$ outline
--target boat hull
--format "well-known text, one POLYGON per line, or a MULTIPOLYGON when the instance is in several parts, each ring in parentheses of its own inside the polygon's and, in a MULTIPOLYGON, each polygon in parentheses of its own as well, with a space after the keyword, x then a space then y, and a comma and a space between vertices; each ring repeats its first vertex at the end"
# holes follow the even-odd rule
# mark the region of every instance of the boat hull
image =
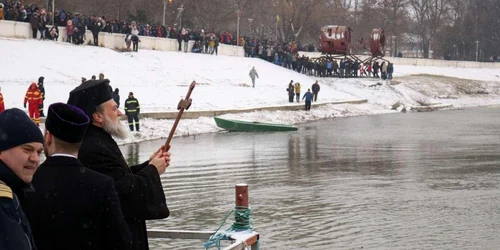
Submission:
POLYGON ((231 131, 246 132, 261 132, 284 131, 296 131, 299 129, 291 125, 283 124, 273 124, 269 123, 251 122, 234 120, 224 119, 217 117, 213 117, 218 127, 231 131))

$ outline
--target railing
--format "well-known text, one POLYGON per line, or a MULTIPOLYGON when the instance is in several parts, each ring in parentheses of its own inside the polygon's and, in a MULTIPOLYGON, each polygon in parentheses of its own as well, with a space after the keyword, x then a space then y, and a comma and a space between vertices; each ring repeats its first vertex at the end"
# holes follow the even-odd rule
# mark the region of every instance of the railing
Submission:
MULTIPOLYGON (((210 237, 216 233, 216 231, 198 231, 176 230, 169 230, 153 229, 148 231, 148 238, 153 239, 196 239, 203 240, 207 241, 210 237)), ((229 234, 229 240, 233 243, 230 245, 222 250, 243 250, 250 246, 252 250, 259 250, 259 234, 256 232, 248 232, 237 232, 229 234)), ((236 192, 236 207, 243 207, 248 208, 248 184, 237 184, 235 188, 236 192)))

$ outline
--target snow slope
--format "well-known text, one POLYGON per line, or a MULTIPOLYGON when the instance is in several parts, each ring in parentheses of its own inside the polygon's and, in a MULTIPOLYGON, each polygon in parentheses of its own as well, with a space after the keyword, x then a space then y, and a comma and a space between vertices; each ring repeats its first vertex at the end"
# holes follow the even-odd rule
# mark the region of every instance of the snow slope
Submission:
MULTIPOLYGON (((89 46, 76 46, 65 43, 0 38, 0 53, 4 56, 0 62, 1 77, 0 84, 7 108, 14 107, 21 108, 25 92, 31 82, 36 82, 39 76, 45 76, 46 105, 56 102, 66 102, 70 91, 80 84, 81 76, 89 79, 93 75, 97 76, 102 72, 111 82, 112 88, 120 88, 121 108, 129 91, 133 92, 140 102, 142 112, 175 111, 179 100, 186 94, 189 85, 194 79, 198 84, 192 94, 193 104, 189 110, 206 110, 288 105, 286 89, 290 80, 302 83, 302 94, 318 79, 321 87, 318 101, 322 102, 343 100, 368 99, 369 103, 358 105, 330 105, 307 112, 301 111, 251 112, 253 113, 225 115, 232 118, 268 122, 299 123, 336 116, 366 115, 393 112, 390 107, 397 102, 409 107, 427 103, 452 104, 456 107, 477 106, 499 104, 498 97, 500 82, 500 71, 492 69, 475 69, 447 68, 395 65, 394 81, 385 81, 369 78, 354 79, 312 78, 257 59, 185 53, 141 50, 137 53, 121 53, 108 49, 89 46), (260 77, 256 83, 256 88, 252 88, 248 72, 254 65, 260 77), (436 77, 437 75, 457 78, 436 77)), ((143 127, 141 132, 119 143, 125 143, 164 137, 168 134, 173 121, 148 119, 140 122, 143 127)), ((212 118, 201 118, 194 120, 182 120, 175 135, 187 135, 219 131, 212 118)))

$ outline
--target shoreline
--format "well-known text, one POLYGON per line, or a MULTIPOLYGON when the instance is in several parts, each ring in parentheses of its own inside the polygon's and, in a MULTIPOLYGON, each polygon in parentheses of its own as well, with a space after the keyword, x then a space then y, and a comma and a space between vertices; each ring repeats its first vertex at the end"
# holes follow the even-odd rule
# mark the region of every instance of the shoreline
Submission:
MULTIPOLYGON (((299 125, 307 123, 336 118, 343 118, 380 115, 385 114, 395 114, 406 115, 398 110, 380 109, 374 111, 370 104, 360 104, 368 107, 353 107, 352 104, 348 104, 344 107, 337 105, 331 105, 315 111, 322 112, 334 111, 333 115, 314 118, 310 117, 301 121, 291 124, 299 125), (347 109, 351 109, 351 111, 346 112, 347 109), (343 110, 342 108, 348 108, 343 110)), ((148 123, 148 128, 158 128, 147 131, 148 135, 144 135, 133 132, 129 134, 129 138, 124 140, 117 140, 118 145, 122 146, 149 141, 167 139, 173 121, 169 119, 157 119, 147 118, 142 120, 141 124, 148 123)), ((187 137, 215 133, 229 133, 217 127, 212 117, 201 117, 197 119, 181 119, 178 127, 174 135, 174 139, 177 137, 187 137), (201 129, 197 132, 190 132, 189 127, 196 124, 206 129, 201 129)), ((225 118, 234 118, 242 120, 251 120, 258 117, 263 118, 270 116, 274 113, 266 110, 261 112, 241 113, 237 115, 231 114, 225 116, 225 118)), ((500 108, 500 103, 492 103, 475 106, 464 106, 447 108, 429 112, 449 111, 491 107, 492 108, 500 108)), ((307 111, 288 111, 291 112, 300 112, 299 115, 307 115, 307 111)), ((407 111, 407 114, 412 113, 418 113, 418 111, 407 111)), ((121 122, 126 126, 126 122, 121 122)), ((315 110, 311 109, 310 112, 315 110)))

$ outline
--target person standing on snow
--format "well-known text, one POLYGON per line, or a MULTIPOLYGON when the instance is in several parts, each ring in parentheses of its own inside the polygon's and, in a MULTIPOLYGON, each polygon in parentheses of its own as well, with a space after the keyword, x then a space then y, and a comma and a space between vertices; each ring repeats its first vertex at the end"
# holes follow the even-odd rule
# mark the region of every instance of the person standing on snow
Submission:
POLYGON ((394 68, 393 63, 388 63, 387 70, 387 79, 392 80, 392 75, 394 71, 394 68))
POLYGON ((1 92, 1 87, 0 90, 0 113, 4 111, 5 109, 3 94, 1 92))
POLYGON ((33 82, 28 89, 25 95, 24 102, 24 107, 25 109, 28 102, 29 106, 28 105, 29 116, 32 121, 36 123, 36 125, 39 125, 40 120, 39 115, 40 117, 39 110, 39 105, 42 104, 43 99, 42 94, 39 90, 36 83, 33 82))
POLYGON ((299 102, 300 102, 300 98, 301 86, 299 82, 297 82, 295 83, 295 87, 296 101, 299 102))
POLYGON ((128 119, 128 123, 129 125, 130 131, 134 131, 134 123, 135 125, 136 131, 139 131, 139 120, 138 116, 140 112, 140 106, 138 101, 134 96, 132 92, 130 92, 128 98, 125 103, 124 109, 128 119))
POLYGON ((133 50, 134 52, 138 52, 139 33, 139 31, 136 25, 133 25, 131 29, 131 40, 133 44, 133 50))
POLYGON ((258 74, 254 66, 249 73, 249 75, 252 81, 252 87, 255 87, 255 77, 259 78, 258 74))
POLYGON ((120 102, 119 89, 117 88, 116 87, 112 95, 113 100, 117 103, 117 108, 121 107, 120 106, 120 102))
POLYGON ((89 29, 90 29, 93 36, 93 42, 94 46, 99 46, 99 42, 98 37, 99 32, 106 26, 105 21, 100 17, 93 17, 93 21, 92 19, 90 25, 89 29))
POLYGON ((382 62, 381 67, 380 65, 381 71, 381 78, 384 80, 388 79, 387 78, 387 64, 386 62, 382 62))
POLYGON ((288 93, 289 101, 291 103, 293 103, 294 95, 295 95, 294 91, 293 80, 291 80, 289 84, 287 89, 286 89, 288 93))
POLYGON ((44 82, 44 78, 42 75, 38 80, 38 86, 37 86, 42 95, 42 101, 40 105, 39 104, 39 109, 40 117, 45 117, 44 112, 44 105, 45 95, 44 82))
POLYGON ((320 90, 320 87, 317 80, 312 86, 312 90, 313 96, 314 98, 313 99, 315 103, 317 101, 317 97, 320 90))
POLYGON ((0 20, 5 20, 4 8, 4 4, 2 3, 0 3, 0 20))
POLYGON ((189 34, 189 30, 185 29, 183 29, 182 32, 182 39, 184 42, 184 52, 187 53, 188 49, 189 42, 190 38, 189 34))
POLYGON ((304 95, 302 99, 306 98, 305 99, 305 110, 308 111, 309 111, 311 107, 311 103, 313 98, 313 94, 311 92, 309 88, 308 90, 304 95))

